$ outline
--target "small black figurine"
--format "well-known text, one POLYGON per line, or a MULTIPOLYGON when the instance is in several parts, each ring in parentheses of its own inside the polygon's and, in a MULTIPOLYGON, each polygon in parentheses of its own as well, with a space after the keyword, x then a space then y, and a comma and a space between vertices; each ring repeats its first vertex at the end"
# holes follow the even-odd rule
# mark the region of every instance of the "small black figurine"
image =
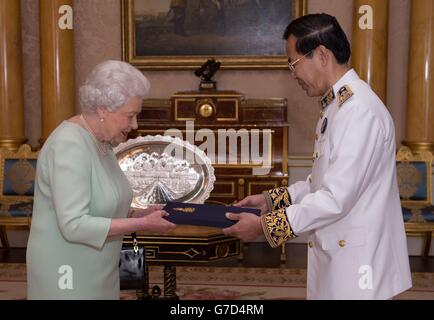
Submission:
POLYGON ((216 82, 212 80, 211 79, 215 73, 219 70, 221 63, 216 61, 215 59, 208 59, 202 66, 196 70, 195 71, 195 75, 201 78, 201 82, 199 88, 201 90, 216 90, 216 82))

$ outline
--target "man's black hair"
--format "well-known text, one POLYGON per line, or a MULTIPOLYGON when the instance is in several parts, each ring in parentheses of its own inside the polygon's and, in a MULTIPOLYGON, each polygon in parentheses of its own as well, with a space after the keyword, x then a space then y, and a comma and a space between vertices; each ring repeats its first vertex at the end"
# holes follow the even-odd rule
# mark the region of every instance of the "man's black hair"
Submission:
POLYGON ((283 40, 287 40, 291 34, 296 37, 296 51, 301 54, 306 54, 321 45, 332 51, 336 59, 339 64, 346 64, 350 58, 351 52, 350 45, 344 32, 335 17, 324 13, 319 14, 311 14, 303 16, 294 20, 287 26, 283 36, 283 40))

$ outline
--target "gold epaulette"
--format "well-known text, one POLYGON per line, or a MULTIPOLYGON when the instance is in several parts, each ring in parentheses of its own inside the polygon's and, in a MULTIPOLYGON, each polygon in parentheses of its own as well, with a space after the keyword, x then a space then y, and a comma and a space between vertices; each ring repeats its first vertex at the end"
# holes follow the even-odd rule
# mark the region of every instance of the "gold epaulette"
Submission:
POLYGON ((267 241, 272 248, 277 247, 289 239, 297 237, 294 233, 290 224, 288 221, 286 213, 286 208, 280 208, 282 209, 275 210, 261 216, 261 223, 264 234, 267 241))
POLYGON ((320 102, 321 107, 324 109, 331 103, 332 103, 335 98, 335 94, 334 93, 333 88, 330 88, 321 98, 319 102, 320 102))
POLYGON ((353 93, 352 91, 348 85, 345 85, 339 89, 338 92, 338 97, 339 107, 343 105, 352 95, 353 97, 353 93))
POLYGON ((268 211, 273 211, 281 208, 285 208, 292 204, 289 192, 287 187, 281 187, 277 188, 268 190, 262 192, 265 197, 267 203, 268 209, 268 211))

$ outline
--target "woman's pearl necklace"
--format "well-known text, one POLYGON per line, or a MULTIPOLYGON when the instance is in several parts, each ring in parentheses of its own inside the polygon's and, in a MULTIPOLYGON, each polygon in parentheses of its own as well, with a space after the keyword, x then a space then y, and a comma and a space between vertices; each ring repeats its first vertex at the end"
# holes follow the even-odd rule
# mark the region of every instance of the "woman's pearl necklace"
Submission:
POLYGON ((86 129, 90 134, 95 143, 100 154, 105 155, 111 150, 111 146, 109 143, 105 142, 101 142, 97 139, 95 134, 86 121, 83 115, 84 114, 80 114, 80 119, 82 123, 86 129))

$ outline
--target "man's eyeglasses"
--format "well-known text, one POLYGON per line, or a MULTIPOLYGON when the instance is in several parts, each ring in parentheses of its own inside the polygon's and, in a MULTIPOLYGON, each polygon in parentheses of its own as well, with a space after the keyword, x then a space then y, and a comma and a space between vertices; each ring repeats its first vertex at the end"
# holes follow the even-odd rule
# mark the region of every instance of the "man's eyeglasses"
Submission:
POLYGON ((301 57, 292 62, 291 62, 289 57, 288 59, 288 67, 291 73, 295 72, 295 65, 301 60, 311 53, 312 53, 313 50, 310 51, 301 57))

